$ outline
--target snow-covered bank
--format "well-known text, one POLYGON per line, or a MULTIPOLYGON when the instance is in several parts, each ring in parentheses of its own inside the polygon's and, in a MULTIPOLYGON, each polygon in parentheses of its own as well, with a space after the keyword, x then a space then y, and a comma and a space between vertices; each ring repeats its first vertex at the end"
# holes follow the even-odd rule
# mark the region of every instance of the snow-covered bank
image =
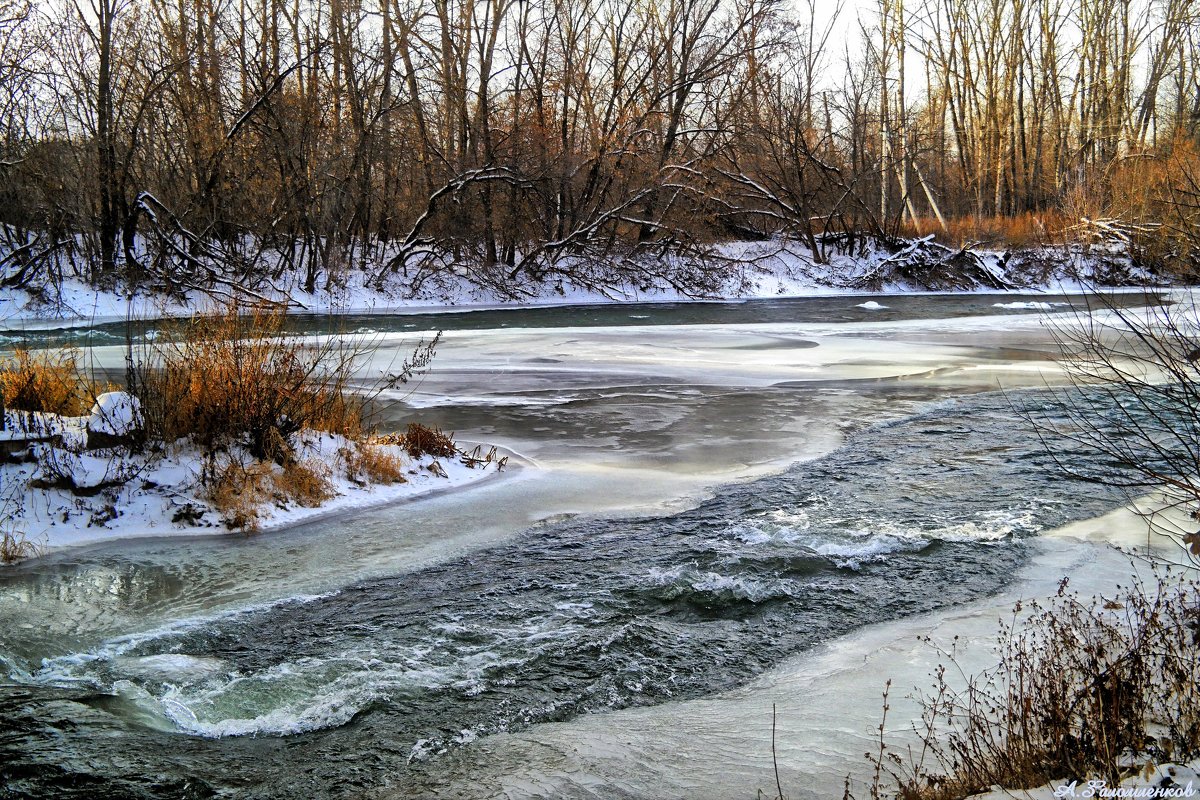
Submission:
MULTIPOLYGON (((127 538, 226 534, 230 530, 226 518, 210 497, 202 477, 213 470, 212 462, 196 447, 183 442, 133 452, 122 446, 87 449, 88 439, 97 437, 98 427, 86 418, 8 411, 3 438, 9 452, 0 451, 0 499, 8 526, 41 551, 127 538)), ((469 486, 501 473, 497 462, 472 464, 466 456, 438 459, 427 454, 410 458, 400 446, 389 444, 370 445, 377 453, 400 461, 402 479, 394 482, 373 481, 353 465, 358 445, 336 434, 307 431, 300 436, 295 457, 326 481, 328 497, 310 503, 290 497, 286 491, 271 491, 251 499, 256 531, 278 531, 315 520, 423 497, 442 491, 469 486)), ((273 478, 280 469, 274 465, 260 465, 273 478)))
MULTIPOLYGON (((519 276, 505 291, 472 282, 464 271, 449 269, 420 284, 419 290, 398 275, 381 281, 368 271, 358 270, 334 276, 322 273, 313 292, 306 291, 300 273, 285 273, 279 280, 254 288, 254 295, 289 304, 292 310, 315 313, 393 313, 591 304, 734 300, 885 293, 1014 292, 1080 293, 1099 286, 1114 287, 1147 283, 1152 279, 1120 252, 1102 249, 1044 248, 1016 251, 947 249, 926 238, 892 249, 875 244, 852 256, 831 251, 821 260, 797 241, 733 242, 714 249, 712 285, 701 290, 685 289, 661 279, 623 280, 596 286, 593 278, 573 283, 567 278, 537 284, 519 276)), ((169 296, 138 289, 131 297, 122 288, 96 288, 68 274, 53 286, 0 289, 0 327, 35 327, 40 324, 97 323, 126 319, 186 316, 212 306, 213 299, 196 290, 169 296)))
POLYGON ((1173 798, 1200 797, 1200 758, 1184 764, 1168 764, 1156 765, 1146 773, 1125 778, 1118 786, 1109 786, 1106 781, 1097 778, 1086 781, 1064 781, 1030 789, 1010 789, 997 787, 985 793, 972 796, 966 800, 1059 800, 1072 797, 1093 798, 1173 798))

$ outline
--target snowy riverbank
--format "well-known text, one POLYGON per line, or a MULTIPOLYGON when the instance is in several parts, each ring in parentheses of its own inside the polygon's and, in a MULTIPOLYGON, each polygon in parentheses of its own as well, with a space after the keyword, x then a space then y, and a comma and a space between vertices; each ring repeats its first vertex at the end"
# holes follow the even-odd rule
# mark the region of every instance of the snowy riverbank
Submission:
MULTIPOLYGON (((184 442, 132 451, 123 446, 87 448, 88 438, 98 436, 94 418, 7 411, 2 443, 8 451, 0 460, 0 502, 7 525, 40 553, 61 548, 129 538, 229 534, 229 523, 210 495, 202 476, 213 468, 199 449, 184 442)), ((371 450, 400 462, 402 481, 376 482, 355 466, 359 445, 335 434, 308 431, 300 436, 295 457, 325 480, 327 497, 311 502, 297 499, 281 489, 260 490, 246 501, 253 505, 255 531, 278 531, 320 519, 387 504, 400 503, 477 483, 500 473, 496 462, 471 465, 466 457, 436 458, 427 454, 411 458, 400 446, 388 444, 371 445, 371 450)), ((259 465, 272 480, 280 472, 276 465, 259 465)))
MULTIPOLYGON (((808 248, 796 242, 734 242, 715 248, 713 291, 684 291, 665 280, 651 278, 600 286, 565 279, 536 283, 518 277, 505 292, 473 283, 465 272, 451 268, 414 288, 399 275, 381 281, 367 271, 353 271, 338 275, 320 274, 315 292, 306 291, 300 273, 285 273, 278 280, 255 287, 252 295, 287 304, 294 311, 314 313, 393 313, 621 303, 675 302, 829 296, 870 296, 879 294, 964 292, 1001 294, 1015 292, 1079 293, 1098 286, 1116 288, 1149 280, 1120 251, 1055 247, 1015 251, 946 249, 926 239, 913 241, 895 253, 876 245, 855 256, 833 252, 818 260, 808 248)), ((131 297, 121 288, 96 288, 68 274, 55 284, 32 289, 0 288, 0 328, 34 328, 42 326, 186 316, 221 302, 196 290, 169 296, 138 289, 131 297)))

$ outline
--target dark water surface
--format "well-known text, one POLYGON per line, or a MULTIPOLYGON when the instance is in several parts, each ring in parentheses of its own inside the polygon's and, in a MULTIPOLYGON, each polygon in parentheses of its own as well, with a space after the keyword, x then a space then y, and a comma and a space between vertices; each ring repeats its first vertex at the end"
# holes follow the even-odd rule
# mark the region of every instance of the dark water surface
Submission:
MULTIPOLYGON (((289 314, 283 330, 294 333, 379 334, 436 330, 461 331, 501 329, 683 325, 731 325, 735 324, 885 322, 925 319, 950 319, 994 315, 1020 315, 1069 312, 1090 306, 1086 296, 1042 293, 1002 294, 928 294, 808 297, 735 301, 600 304, 462 311, 451 308, 444 311, 323 315, 300 313, 289 314), (866 309, 860 304, 875 301, 882 308, 866 309)), ((126 322, 23 330, 0 321, 0 348, 14 346, 41 347, 65 344, 96 346, 125 343, 126 322)), ((1106 294, 1104 303, 1117 307, 1161 302, 1161 295, 1135 292, 1106 294)), ((155 336, 168 329, 160 319, 133 322, 135 337, 155 336)))

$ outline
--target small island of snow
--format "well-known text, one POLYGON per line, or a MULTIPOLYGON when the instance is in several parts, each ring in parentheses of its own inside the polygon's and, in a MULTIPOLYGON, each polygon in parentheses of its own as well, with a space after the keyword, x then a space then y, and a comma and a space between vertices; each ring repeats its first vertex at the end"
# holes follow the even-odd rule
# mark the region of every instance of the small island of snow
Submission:
POLYGON ((170 444, 137 442, 141 415, 139 399, 122 391, 100 394, 89 415, 72 417, 44 412, 5 411, 0 456, 0 499, 6 520, 38 551, 118 539, 151 536, 212 534, 230 530, 275 530, 322 516, 412 499, 443 489, 466 486, 497 473, 508 461, 491 453, 413 454, 396 435, 358 443, 338 434, 305 429, 297 437, 294 460, 286 466, 256 461, 234 447, 221 461, 243 465, 244 483, 231 489, 235 502, 229 503, 213 480, 215 459, 184 439, 170 444), (315 487, 298 490, 298 475, 315 487))

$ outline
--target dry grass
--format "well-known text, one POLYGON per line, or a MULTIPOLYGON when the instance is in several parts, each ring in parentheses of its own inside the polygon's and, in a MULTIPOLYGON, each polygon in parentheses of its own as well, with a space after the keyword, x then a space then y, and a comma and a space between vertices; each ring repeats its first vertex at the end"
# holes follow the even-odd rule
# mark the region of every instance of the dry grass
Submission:
POLYGON ((202 482, 205 487, 204 497, 218 513, 226 526, 232 530, 256 531, 260 524, 260 509, 271 497, 269 487, 272 482, 274 471, 271 464, 256 461, 246 464, 239 460, 230 458, 223 461, 214 457, 206 460, 202 482))
POLYGON ((414 422, 409 422, 405 433, 393 435, 384 439, 387 443, 397 444, 404 448, 410 457, 417 458, 424 454, 428 454, 437 458, 451 458, 456 456, 459 452, 453 438, 453 434, 446 434, 436 427, 430 427, 414 422))
POLYGON ((403 475, 403 463, 399 457, 381 446, 367 443, 361 443, 341 450, 341 455, 344 462, 348 479, 360 484, 375 483, 388 485, 405 482, 403 475))
POLYGON ((281 507, 291 504, 314 509, 335 496, 328 466, 316 459, 292 460, 280 467, 269 462, 214 456, 206 460, 201 483, 206 487, 204 497, 218 513, 223 523, 231 530, 256 531, 260 527, 262 507, 272 502, 281 507))
POLYGON ((881 735, 877 754, 868 754, 877 768, 869 797, 909 800, 953 800, 998 786, 1027 789, 1055 781, 1105 779, 1112 786, 1145 765, 1187 761, 1200 755, 1200 584, 1174 582, 1167 571, 1152 587, 1137 584, 1114 598, 1083 598, 1066 590, 1066 582, 1050 603, 1015 609, 1013 619, 1002 626, 997 643, 998 664, 992 669, 966 679, 951 650, 935 673, 931 692, 920 696, 924 715, 914 726, 922 745, 892 752, 881 735))
POLYGON ((981 217, 970 215, 947 219, 947 229, 943 230, 936 218, 920 218, 916 226, 906 217, 899 234, 908 238, 933 234, 936 240, 949 246, 957 247, 977 243, 993 247, 1024 249, 1062 243, 1064 239, 1062 232, 1075 222, 1056 210, 1038 213, 1028 213, 1012 216, 991 216, 981 217))
POLYGON ((32 412, 46 412, 71 416, 88 414, 97 395, 107 389, 85 376, 79 367, 77 351, 70 349, 31 351, 20 348, 11 356, 0 361, 0 390, 4 407, 32 412))
POLYGON ((273 474, 273 481, 276 492, 276 499, 306 507, 317 507, 335 496, 328 465, 314 459, 307 459, 303 461, 293 460, 273 474))
POLYGON ((209 452, 231 444, 243 444, 254 457, 286 465, 294 456, 294 436, 302 429, 324 430, 355 439, 363 434, 365 402, 348 394, 347 386, 360 354, 332 343, 310 346, 298 337, 283 335, 283 311, 258 307, 243 309, 234 303, 220 313, 196 316, 163 341, 152 344, 140 371, 136 393, 141 397, 150 436, 168 442, 185 437, 209 452))
POLYGON ((37 555, 40 550, 37 545, 27 540, 24 534, 11 523, 0 524, 0 562, 10 564, 37 555))

